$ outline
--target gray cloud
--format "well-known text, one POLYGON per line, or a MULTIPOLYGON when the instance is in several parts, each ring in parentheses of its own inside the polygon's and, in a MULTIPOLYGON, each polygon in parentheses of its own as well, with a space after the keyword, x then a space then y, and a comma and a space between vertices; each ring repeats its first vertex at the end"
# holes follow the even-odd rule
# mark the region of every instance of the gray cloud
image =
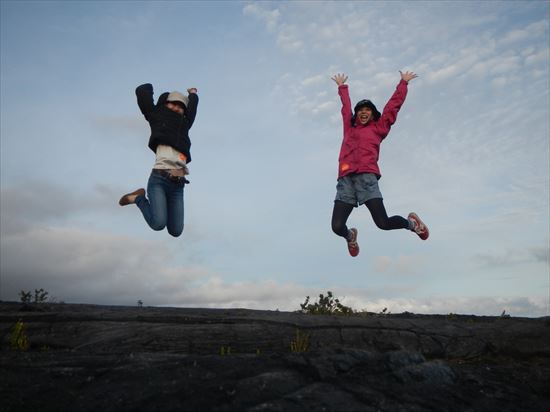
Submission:
MULTIPOLYGON (((297 310, 308 294, 315 301, 319 293, 327 291, 292 283, 283 283, 272 280, 246 281, 225 281, 217 274, 200 265, 178 265, 173 263, 175 256, 164 243, 96 232, 62 228, 43 228, 1 237, 0 288, 1 298, 7 300, 18 300, 19 291, 43 288, 60 301, 134 305, 140 299, 147 305, 194 307, 244 307, 254 309, 297 310)), ((403 296, 403 291, 378 291, 333 287, 328 287, 343 303, 355 309, 378 312, 385 308, 394 313, 406 311, 417 313, 455 313, 485 315, 498 315, 504 310, 514 316, 542 316, 546 314, 547 304, 542 297, 469 297, 409 298, 391 297, 396 292, 403 296)))
POLYGON ((427 259, 423 256, 409 255, 407 256, 401 255, 394 258, 387 256, 378 256, 374 263, 375 270, 380 273, 392 275, 404 276, 421 273, 425 266, 425 261, 427 259))
POLYGON ((491 268, 507 267, 529 263, 541 263, 546 264, 550 263, 548 245, 526 247, 521 249, 510 249, 505 251, 492 253, 484 253, 476 254, 473 258, 474 262, 475 262, 482 267, 491 268))
MULTIPOLYGON (((512 316, 518 316, 537 317, 550 315, 549 311, 548 302, 542 297, 499 297, 491 296, 469 297, 445 297, 426 299, 405 299, 401 298, 391 299, 374 299, 370 301, 365 301, 362 306, 373 312, 378 312, 385 308, 394 313, 400 313, 406 311, 414 313, 431 314, 446 314, 450 313, 463 314, 470 314, 492 316, 499 316, 504 310, 512 316)), ((347 299, 357 305, 362 305, 355 299, 347 299)))
POLYGON ((37 224, 41 227, 45 225, 67 220, 70 216, 89 211, 97 212, 113 210, 117 205, 118 198, 124 193, 123 189, 103 184, 97 184, 90 190, 83 193, 76 190, 43 180, 33 179, 26 179, 17 185, 3 186, 0 191, 0 233, 7 234, 24 231, 37 224))
POLYGON ((172 264, 174 257, 171 251, 161 242, 137 239, 129 237, 70 228, 43 227, 25 232, 1 236, 2 259, 1 264, 2 299, 15 299, 19 290, 31 290, 42 287, 60 299, 69 302, 115 303, 131 304, 140 298, 154 304, 162 304, 188 288, 190 284, 204 275, 207 271, 199 266, 190 265, 183 267, 172 264))
POLYGON ((102 135, 107 136, 110 140, 114 136, 122 136, 126 137, 128 136, 139 137, 139 141, 142 142, 144 136, 149 132, 149 128, 142 115, 138 113, 133 116, 109 116, 95 117, 90 120, 93 127, 102 132, 102 135))
POLYGON ((58 218, 63 217, 75 210, 79 209, 79 200, 71 191, 67 190, 62 187, 46 181, 30 181, 28 180, 16 186, 3 187, 0 193, 1 211, 12 218, 19 216, 22 218, 32 220, 41 220, 47 218, 58 218))
POLYGON ((162 242, 136 239, 130 237, 70 228, 57 228, 49 227, 1 237, 0 243, 2 254, 0 265, 0 298, 6 300, 18 300, 18 291, 44 288, 59 301, 134 305, 138 299, 149 305, 209 307, 232 307, 298 309, 307 292, 305 287, 292 284, 282 284, 269 280, 228 282, 199 264, 176 265, 174 253, 162 242))
POLYGON ((536 261, 548 264, 550 264, 550 248, 547 242, 544 246, 528 248, 528 251, 531 256, 533 256, 536 261))

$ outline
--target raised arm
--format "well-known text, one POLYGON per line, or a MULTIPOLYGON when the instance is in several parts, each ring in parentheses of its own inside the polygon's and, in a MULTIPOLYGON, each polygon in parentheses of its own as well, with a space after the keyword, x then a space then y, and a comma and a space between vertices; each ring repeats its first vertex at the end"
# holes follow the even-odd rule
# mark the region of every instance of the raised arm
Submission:
POLYGON ((185 115, 187 119, 188 123, 188 127, 191 128, 194 122, 196 115, 199 98, 197 94, 197 88, 188 88, 188 106, 187 104, 185 115))
POLYGON ((401 79, 408 83, 410 81, 418 77, 418 75, 413 72, 406 71, 405 73, 399 71, 401 76, 401 79))
POLYGON ((349 89, 347 84, 344 83, 348 80, 348 76, 341 74, 337 74, 331 78, 338 86, 338 93, 340 97, 342 103, 342 107, 341 112, 343 121, 344 131, 351 127, 352 111, 351 105, 351 101, 349 95, 349 89))
POLYGON ((141 85, 137 87, 135 91, 137 98, 137 102, 140 109, 145 118, 148 119, 149 114, 153 111, 154 107, 153 94, 153 88, 152 84, 147 83, 141 85))
POLYGON ((391 127, 395 122, 399 111, 406 98, 408 90, 408 82, 418 76, 412 72, 408 72, 402 73, 400 70, 401 78, 398 84, 395 91, 385 106, 380 119, 378 123, 379 127, 384 135, 388 134, 391 127))

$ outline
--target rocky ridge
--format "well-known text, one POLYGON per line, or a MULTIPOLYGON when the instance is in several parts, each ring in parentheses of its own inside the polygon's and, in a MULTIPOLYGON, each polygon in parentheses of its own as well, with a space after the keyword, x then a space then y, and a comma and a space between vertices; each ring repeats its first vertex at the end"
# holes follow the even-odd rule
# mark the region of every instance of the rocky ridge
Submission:
POLYGON ((1 365, 0 392, 3 410, 139 411, 299 411, 314 410, 339 411, 550 411, 550 318, 531 318, 401 314, 356 316, 321 316, 287 312, 238 309, 203 309, 55 304, 25 305, 0 301, 1 365), (31 347, 24 351, 10 348, 10 340, 19 321, 31 347))

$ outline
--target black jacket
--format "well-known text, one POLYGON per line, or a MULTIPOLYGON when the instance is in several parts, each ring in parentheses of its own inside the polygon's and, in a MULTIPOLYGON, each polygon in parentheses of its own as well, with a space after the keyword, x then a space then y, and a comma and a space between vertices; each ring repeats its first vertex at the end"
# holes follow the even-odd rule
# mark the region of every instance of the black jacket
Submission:
POLYGON ((166 100, 168 96, 168 91, 159 96, 156 106, 154 103, 153 96, 153 86, 148 83, 138 86, 136 89, 137 102, 141 111, 150 125, 151 129, 151 134, 148 145, 151 150, 156 153, 156 149, 159 144, 168 145, 174 148, 185 155, 187 159, 187 163, 191 162, 191 157, 190 152, 191 142, 188 133, 195 119, 198 102, 198 96, 194 93, 190 93, 188 97, 189 101, 183 115, 176 113, 165 106, 166 100))

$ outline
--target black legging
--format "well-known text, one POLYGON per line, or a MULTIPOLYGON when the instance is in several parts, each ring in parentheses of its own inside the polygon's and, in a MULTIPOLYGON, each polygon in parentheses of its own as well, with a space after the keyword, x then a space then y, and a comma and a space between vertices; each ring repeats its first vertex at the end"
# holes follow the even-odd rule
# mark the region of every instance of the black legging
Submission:
MULTIPOLYGON (((385 230, 404 229, 409 227, 408 220, 400 216, 396 216, 388 217, 388 216, 383 203, 383 199, 379 198, 375 198, 367 201, 365 204, 369 210, 374 221, 378 228, 385 230)), ((353 205, 336 200, 334 204, 332 219, 332 230, 339 236, 346 238, 348 233, 348 229, 346 223, 354 207, 353 205)))

